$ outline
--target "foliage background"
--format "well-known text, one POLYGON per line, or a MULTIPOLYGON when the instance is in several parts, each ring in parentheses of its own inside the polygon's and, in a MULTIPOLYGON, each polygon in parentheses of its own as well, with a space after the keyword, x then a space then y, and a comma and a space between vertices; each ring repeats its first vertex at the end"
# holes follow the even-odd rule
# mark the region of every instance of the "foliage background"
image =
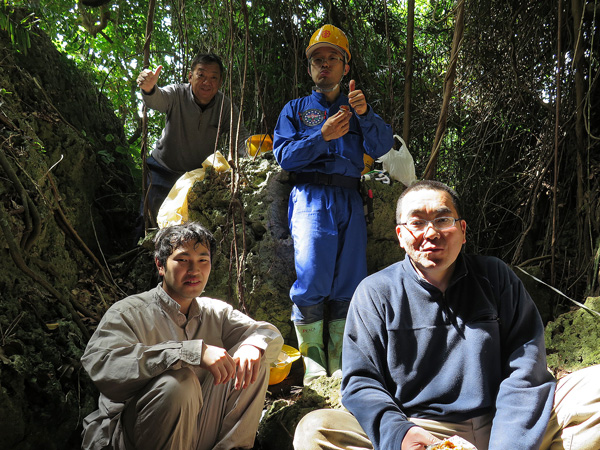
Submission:
MULTIPOLYGON (((600 40, 597 1, 470 1, 465 2, 465 24, 447 127, 434 177, 455 186, 468 206, 469 250, 496 255, 516 265, 535 259, 548 282, 576 297, 598 290, 599 212, 598 202, 598 101, 598 54, 600 40), (560 62, 560 77, 557 85, 557 67, 560 62), (557 86, 561 91, 557 107, 557 86)), ((347 80, 354 78, 376 111, 400 134, 403 122, 407 15, 407 2, 340 0, 326 2, 257 0, 245 2, 157 0, 150 49, 150 67, 162 65, 161 84, 185 81, 190 60, 196 51, 213 51, 223 57, 228 69, 223 89, 242 105, 247 128, 256 133, 271 133, 284 103, 311 90, 303 51, 313 31, 324 23, 333 23, 347 32, 353 57, 347 80)), ((113 0, 100 7, 87 7, 72 0, 43 1, 15 2, 26 6, 62 51, 93 76, 100 90, 109 98, 126 131, 130 152, 138 163, 132 172, 140 179, 140 98, 134 81, 142 66, 148 2, 113 0)), ((420 176, 427 165, 440 112, 444 78, 448 64, 457 2, 443 0, 415 2, 415 35, 409 147, 420 176)), ((149 148, 160 133, 163 117, 149 111, 149 148)))

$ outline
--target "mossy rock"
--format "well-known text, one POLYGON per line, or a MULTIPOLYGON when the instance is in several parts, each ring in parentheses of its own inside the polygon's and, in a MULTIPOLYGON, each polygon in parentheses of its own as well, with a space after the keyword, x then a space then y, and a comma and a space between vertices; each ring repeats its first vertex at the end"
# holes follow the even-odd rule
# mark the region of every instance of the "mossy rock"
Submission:
MULTIPOLYGON (((555 373, 572 372, 579 369, 600 363, 600 347, 598 343, 600 339, 600 316, 583 308, 564 314, 546 325, 545 340, 547 351, 548 365, 555 373)), ((600 297, 589 297, 585 303, 586 308, 600 313, 600 297)))
POLYGON ((257 440, 262 450, 293 450, 293 438, 296 427, 299 422, 305 415, 314 410, 325 408, 342 409, 340 388, 341 379, 326 377, 321 377, 303 388, 297 399, 280 399, 273 402, 264 414, 259 427, 257 440))

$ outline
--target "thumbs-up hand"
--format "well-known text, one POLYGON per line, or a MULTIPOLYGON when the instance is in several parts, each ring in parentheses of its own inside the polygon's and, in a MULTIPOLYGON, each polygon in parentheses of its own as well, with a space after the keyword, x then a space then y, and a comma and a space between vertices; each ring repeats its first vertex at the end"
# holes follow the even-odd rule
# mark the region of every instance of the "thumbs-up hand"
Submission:
POLYGON ((157 82, 161 71, 163 66, 159 65, 154 73, 152 70, 146 69, 141 72, 137 78, 137 83, 140 88, 146 93, 150 93, 153 89, 157 82))
POLYGON ((349 91, 348 97, 350 106, 352 107, 357 114, 362 115, 366 114, 368 109, 366 99, 362 91, 356 89, 356 84, 355 80, 350 80, 349 85, 349 91))

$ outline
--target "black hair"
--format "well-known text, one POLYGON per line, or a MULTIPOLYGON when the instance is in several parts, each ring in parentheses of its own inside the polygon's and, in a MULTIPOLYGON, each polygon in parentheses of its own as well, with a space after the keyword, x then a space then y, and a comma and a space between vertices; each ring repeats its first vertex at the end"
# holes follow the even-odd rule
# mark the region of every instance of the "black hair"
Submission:
POLYGON ((196 222, 188 222, 180 225, 174 225, 163 228, 157 233, 154 239, 155 249, 154 255, 161 267, 165 267, 168 258, 176 249, 191 241, 202 244, 208 248, 210 252, 210 257, 211 261, 216 249, 216 242, 211 232, 207 230, 204 226, 196 222))
POLYGON ((402 200, 408 193, 423 190, 432 190, 443 191, 449 194, 459 217, 460 217, 462 208, 460 199, 456 191, 445 184, 441 182, 433 180, 422 180, 413 184, 403 191, 397 202, 396 213, 396 221, 398 225, 402 219, 402 200))
POLYGON ((221 78, 223 78, 224 72, 224 67, 220 57, 213 53, 198 53, 193 60, 191 64, 191 71, 192 73, 198 64, 211 64, 213 63, 218 65, 220 70, 221 78))

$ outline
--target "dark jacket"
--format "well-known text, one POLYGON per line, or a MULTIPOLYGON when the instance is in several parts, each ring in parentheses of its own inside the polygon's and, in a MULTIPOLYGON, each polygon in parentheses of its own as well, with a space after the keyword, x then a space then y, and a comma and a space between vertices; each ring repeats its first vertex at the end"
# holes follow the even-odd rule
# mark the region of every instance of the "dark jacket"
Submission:
POLYGON ((346 326, 343 354, 343 403, 357 419, 377 449, 400 449, 402 440, 410 427, 407 416, 452 422, 458 422, 495 411, 489 449, 529 450, 538 448, 551 413, 555 381, 546 366, 543 324, 535 305, 517 276, 497 258, 459 255, 451 282, 445 294, 419 276, 407 258, 365 279, 358 287, 352 300, 346 326))

